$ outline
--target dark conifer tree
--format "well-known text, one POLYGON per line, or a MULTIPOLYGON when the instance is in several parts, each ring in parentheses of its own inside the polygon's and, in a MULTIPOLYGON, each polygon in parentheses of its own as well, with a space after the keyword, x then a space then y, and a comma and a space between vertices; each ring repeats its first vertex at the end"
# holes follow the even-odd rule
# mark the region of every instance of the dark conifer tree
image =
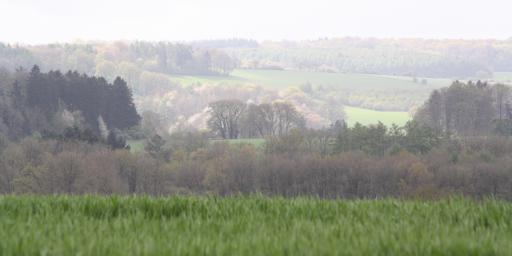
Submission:
POLYGON ((137 112, 133 99, 132 94, 125 81, 118 77, 117 77, 114 82, 108 95, 108 102, 107 113, 103 116, 107 117, 107 124, 110 128, 125 129, 131 127, 135 125, 140 121, 140 117, 137 112))

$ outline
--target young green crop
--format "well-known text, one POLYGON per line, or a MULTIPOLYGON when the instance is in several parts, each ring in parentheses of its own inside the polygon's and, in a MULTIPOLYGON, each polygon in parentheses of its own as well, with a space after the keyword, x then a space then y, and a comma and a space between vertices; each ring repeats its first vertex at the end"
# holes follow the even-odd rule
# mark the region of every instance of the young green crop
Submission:
POLYGON ((494 200, 478 202, 464 199, 449 199, 435 202, 388 200, 326 200, 299 198, 293 199, 254 197, 233 197, 227 198, 205 197, 177 197, 161 198, 141 197, 57 196, 0 196, 0 255, 506 255, 512 253, 512 204, 494 200))

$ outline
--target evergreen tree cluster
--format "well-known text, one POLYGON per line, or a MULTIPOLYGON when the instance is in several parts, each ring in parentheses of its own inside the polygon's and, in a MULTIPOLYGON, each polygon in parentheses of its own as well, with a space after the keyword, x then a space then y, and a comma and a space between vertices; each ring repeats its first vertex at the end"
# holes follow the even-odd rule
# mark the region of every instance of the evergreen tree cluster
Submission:
POLYGON ((10 80, 14 80, 10 86, 5 78, 2 84, 4 94, 0 101, 3 107, 0 116, 0 120, 6 129, 2 132, 7 133, 12 140, 37 132, 48 134, 65 134, 67 128, 78 126, 84 130, 89 130, 97 137, 101 138, 105 128, 109 131, 126 129, 139 124, 140 118, 134 104, 132 94, 125 81, 119 77, 112 83, 101 77, 92 77, 70 71, 63 75, 60 71, 41 72, 38 66, 34 66, 29 73, 20 71, 10 80), (18 130, 10 131, 9 127, 18 130))

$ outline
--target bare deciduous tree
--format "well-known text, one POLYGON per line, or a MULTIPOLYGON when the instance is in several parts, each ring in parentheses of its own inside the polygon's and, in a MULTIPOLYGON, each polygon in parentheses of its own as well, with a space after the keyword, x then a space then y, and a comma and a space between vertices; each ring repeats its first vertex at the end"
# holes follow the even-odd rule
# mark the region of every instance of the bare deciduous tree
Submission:
POLYGON ((277 102, 272 105, 275 113, 276 119, 274 130, 275 130, 275 135, 282 135, 287 134, 290 130, 295 128, 300 129, 305 127, 305 118, 289 103, 277 102))
POLYGON ((251 104, 248 106, 244 120, 244 128, 250 130, 249 134, 256 133, 260 137, 275 136, 279 136, 287 134, 293 129, 301 129, 305 127, 305 120, 302 114, 298 112, 294 106, 289 103, 283 102, 275 102, 271 104, 265 103, 259 105, 251 104))
POLYGON ((235 139, 239 137, 240 131, 240 119, 246 107, 246 104, 238 100, 221 100, 209 104, 209 112, 210 116, 208 120, 208 125, 212 131, 216 132, 219 136, 225 139, 235 139))

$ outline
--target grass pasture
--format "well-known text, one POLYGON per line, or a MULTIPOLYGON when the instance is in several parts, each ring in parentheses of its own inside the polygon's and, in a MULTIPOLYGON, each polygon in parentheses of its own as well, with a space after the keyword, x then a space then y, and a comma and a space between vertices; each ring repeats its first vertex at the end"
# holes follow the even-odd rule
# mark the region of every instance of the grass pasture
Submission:
POLYGON ((237 85, 247 83, 256 84, 268 89, 283 89, 293 86, 299 86, 309 82, 316 87, 320 85, 326 88, 333 88, 347 90, 429 90, 450 85, 451 79, 434 79, 428 78, 428 84, 414 83, 412 77, 386 76, 366 74, 333 73, 304 71, 237 69, 232 72, 230 76, 171 76, 171 80, 187 85, 210 82, 211 83, 220 83, 237 85))
POLYGON ((512 72, 495 72, 494 75, 493 79, 497 82, 504 83, 511 85, 512 83, 512 72))
POLYGON ((512 251, 512 204, 494 200, 486 200, 479 202, 463 199, 449 199, 438 201, 366 200, 337 200, 265 198, 260 196, 219 198, 213 197, 108 197, 86 196, 1 196, 0 204, 0 255, 510 255, 512 251))
POLYGON ((388 126, 394 124, 401 126, 408 122, 411 118, 409 113, 405 112, 378 111, 360 108, 352 107, 345 107, 345 111, 347 118, 347 125, 352 126, 358 122, 364 125, 375 124, 379 122, 379 121, 388 126))
MULTIPOLYGON (((389 76, 366 74, 330 73, 322 72, 270 70, 262 70, 238 69, 233 71, 230 76, 171 76, 171 80, 186 85, 191 85, 201 83, 207 83, 231 85, 255 84, 271 90, 281 90, 290 87, 297 87, 309 83, 315 88, 321 86, 326 89, 332 89, 339 90, 344 94, 348 95, 352 94, 358 97, 365 95, 372 95, 378 100, 390 99, 393 100, 404 99, 422 102, 426 99, 432 90, 450 85, 453 80, 447 79, 441 79, 427 78, 428 84, 421 84, 422 78, 418 78, 416 83, 412 77, 396 76, 389 76)), ((369 109, 354 107, 346 107, 346 111, 348 118, 348 122, 351 126, 357 122, 364 124, 374 124, 380 121, 388 125, 394 123, 401 125, 410 119, 408 112, 376 111, 369 109)))
POLYGON ((263 86, 267 85, 273 88, 283 89, 290 86, 298 86, 309 82, 314 85, 320 85, 326 88, 332 88, 349 90, 353 89, 362 90, 404 90, 427 89, 445 86, 450 84, 450 80, 444 79, 428 79, 429 83, 425 85, 413 82, 413 78, 403 77, 384 76, 368 74, 336 73, 301 71, 258 70, 235 70, 232 74, 232 76, 250 81, 263 86))
POLYGON ((127 144, 130 148, 130 151, 135 153, 139 152, 143 152, 145 147, 145 140, 129 140, 128 139, 127 144))

